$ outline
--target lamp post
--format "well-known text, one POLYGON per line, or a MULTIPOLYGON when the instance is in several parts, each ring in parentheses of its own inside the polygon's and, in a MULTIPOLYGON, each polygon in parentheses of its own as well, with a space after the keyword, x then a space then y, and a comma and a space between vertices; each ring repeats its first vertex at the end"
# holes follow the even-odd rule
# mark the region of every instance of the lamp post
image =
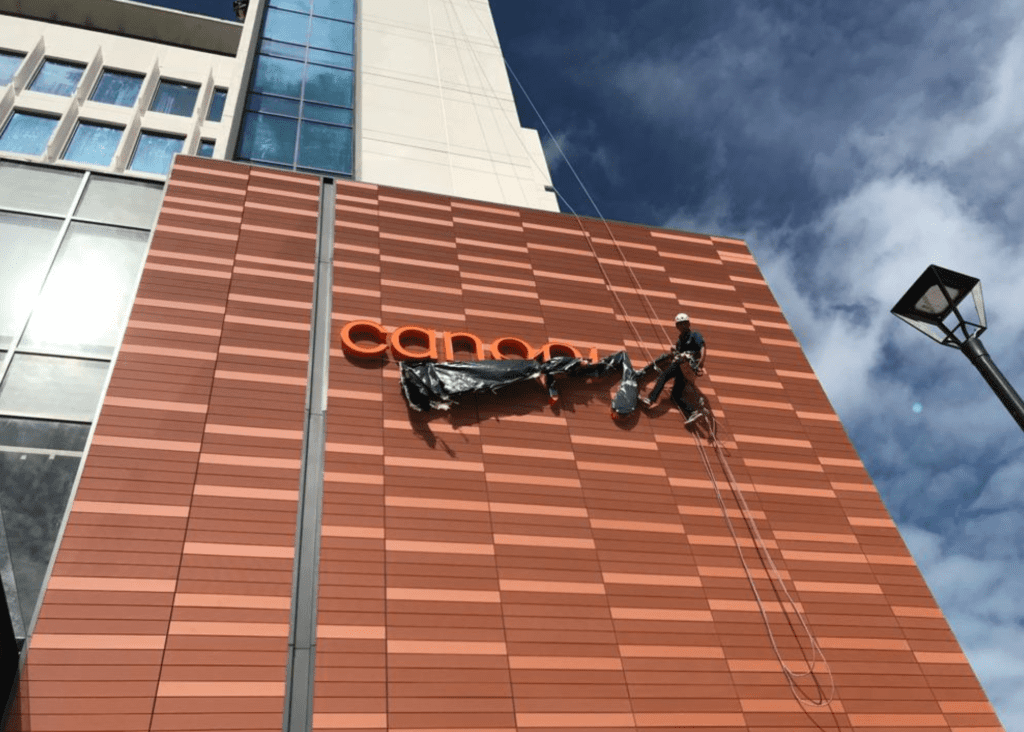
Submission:
POLYGON ((1024 429, 1024 402, 993 362, 978 336, 987 329, 980 280, 936 265, 930 265, 893 308, 892 313, 942 345, 960 349, 975 366, 1022 429, 1024 429), (961 305, 968 295, 972 295, 978 322, 965 318, 961 312, 961 305))

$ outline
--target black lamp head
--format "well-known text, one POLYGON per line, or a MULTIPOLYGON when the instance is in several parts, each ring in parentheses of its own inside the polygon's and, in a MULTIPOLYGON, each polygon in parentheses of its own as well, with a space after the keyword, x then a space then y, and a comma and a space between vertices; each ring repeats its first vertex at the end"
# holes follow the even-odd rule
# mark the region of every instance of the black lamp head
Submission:
POLYGON ((944 345, 960 348, 966 340, 979 336, 986 328, 986 322, 980 280, 933 264, 929 266, 892 309, 894 315, 944 345), (973 297, 978 322, 966 319, 961 312, 961 305, 970 293, 973 297), (955 322, 949 321, 950 316, 955 316, 955 322))

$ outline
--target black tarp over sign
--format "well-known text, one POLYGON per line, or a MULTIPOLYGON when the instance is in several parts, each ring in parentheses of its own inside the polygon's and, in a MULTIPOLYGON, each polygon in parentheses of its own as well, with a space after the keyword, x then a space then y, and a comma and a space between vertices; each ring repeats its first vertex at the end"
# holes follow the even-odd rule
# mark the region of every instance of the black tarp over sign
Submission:
POLYGON ((614 372, 621 372, 619 387, 610 406, 615 416, 625 416, 634 411, 637 405, 640 379, 659 364, 666 356, 658 359, 639 371, 635 370, 626 352, 620 351, 595 362, 573 357, 556 357, 542 363, 534 360, 487 360, 464 362, 402 361, 401 366, 401 384, 408 404, 418 411, 437 409, 445 410, 456 404, 461 397, 471 394, 489 392, 493 393, 506 386, 532 380, 543 381, 553 402, 558 396, 555 378, 563 376, 599 377, 614 372))

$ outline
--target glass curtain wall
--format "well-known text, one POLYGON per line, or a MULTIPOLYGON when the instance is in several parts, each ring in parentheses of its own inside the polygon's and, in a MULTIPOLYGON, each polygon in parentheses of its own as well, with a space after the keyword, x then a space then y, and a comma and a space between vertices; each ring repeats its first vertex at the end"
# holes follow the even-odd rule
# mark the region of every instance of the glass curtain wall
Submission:
POLYGON ((237 158, 267 165, 351 178, 353 172, 354 67, 355 0, 268 0, 239 139, 237 158))
POLYGON ((5 266, 0 267, 0 571, 16 636, 24 639, 42 589, 44 576, 51 557, 116 348, 125 327, 162 193, 162 184, 0 161, 0 240, 3 244, 5 266))

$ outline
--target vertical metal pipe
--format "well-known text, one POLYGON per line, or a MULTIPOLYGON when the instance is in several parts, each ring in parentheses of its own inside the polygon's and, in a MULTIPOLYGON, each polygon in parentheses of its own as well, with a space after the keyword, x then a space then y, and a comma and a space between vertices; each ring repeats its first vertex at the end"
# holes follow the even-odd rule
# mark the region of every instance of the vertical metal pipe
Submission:
POLYGON ((968 357, 1022 429, 1024 431, 1024 401, 1005 377, 996 366, 978 337, 966 339, 960 350, 968 357))

